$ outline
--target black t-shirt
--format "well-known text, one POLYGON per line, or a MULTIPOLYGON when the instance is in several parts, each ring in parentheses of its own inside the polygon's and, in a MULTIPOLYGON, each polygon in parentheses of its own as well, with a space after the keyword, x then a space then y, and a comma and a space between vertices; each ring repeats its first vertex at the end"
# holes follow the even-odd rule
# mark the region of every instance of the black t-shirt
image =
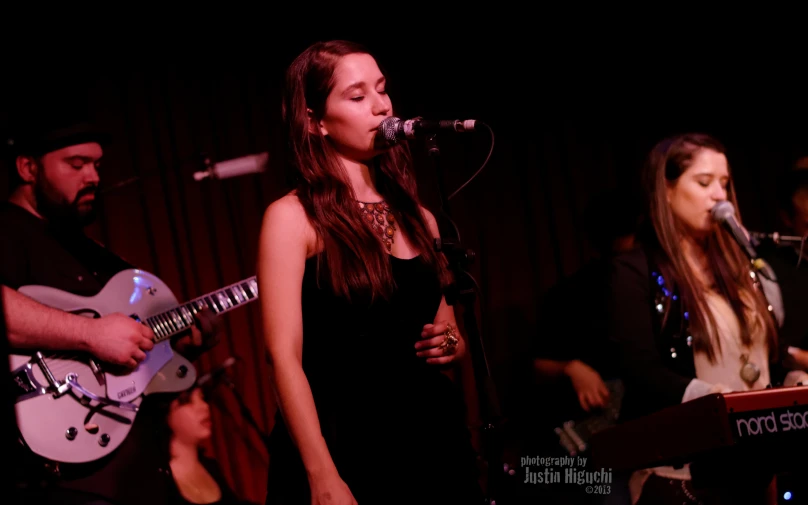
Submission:
POLYGON ((599 372, 605 379, 612 375, 613 371, 606 330, 607 314, 606 309, 609 257, 594 260, 558 283, 549 290, 544 301, 539 334, 534 343, 534 357, 562 361, 581 360, 599 372))
MULTIPOLYGON (((215 460, 204 456, 200 456, 200 461, 205 468, 221 489, 221 499, 206 505, 258 505, 251 502, 242 500, 233 492, 215 460)), ((171 486, 171 496, 170 503, 173 505, 194 505, 194 503, 189 501, 184 497, 176 484, 171 486)))
POLYGON ((18 206, 10 203, 2 203, 0 209, 0 281, 5 285, 14 289, 27 285, 45 285, 82 296, 92 296, 98 293, 110 278, 119 272, 132 266, 83 234, 53 226, 18 206))
MULTIPOLYGON (((44 285, 82 296, 92 296, 98 293, 110 278, 121 271, 132 267, 128 263, 83 234, 54 227, 18 206, 5 202, 0 207, 0 283, 15 289, 28 285, 44 285)), ((18 445, 23 465, 15 460, 15 467, 19 472, 19 479, 27 489, 36 489, 41 493, 44 480, 46 492, 52 493, 52 489, 67 489, 98 496, 122 505, 141 503, 159 505, 164 494, 161 487, 167 485, 168 467, 167 442, 155 438, 155 434, 164 432, 159 427, 164 421, 154 414, 158 412, 146 397, 126 439, 111 455, 97 461, 78 465, 59 464, 59 475, 44 469, 45 461, 18 445)), ((65 497, 59 503, 82 503, 86 497, 65 497)))

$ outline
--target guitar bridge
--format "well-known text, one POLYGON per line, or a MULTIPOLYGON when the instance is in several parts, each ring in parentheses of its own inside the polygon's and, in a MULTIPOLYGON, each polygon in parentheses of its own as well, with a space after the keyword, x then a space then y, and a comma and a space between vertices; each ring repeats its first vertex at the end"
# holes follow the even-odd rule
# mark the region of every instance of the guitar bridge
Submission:
POLYGON ((101 366, 94 358, 89 358, 89 366, 93 373, 99 385, 104 386, 106 385, 106 382, 104 372, 101 366))

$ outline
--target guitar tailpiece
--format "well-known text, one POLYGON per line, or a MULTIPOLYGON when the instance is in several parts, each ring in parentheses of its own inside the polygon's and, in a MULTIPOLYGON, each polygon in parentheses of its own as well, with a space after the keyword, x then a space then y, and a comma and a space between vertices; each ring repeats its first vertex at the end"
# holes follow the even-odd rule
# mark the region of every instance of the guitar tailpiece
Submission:
POLYGON ((139 410, 139 406, 128 402, 122 402, 98 396, 81 386, 78 382, 77 374, 73 373, 69 373, 66 377, 66 386, 76 390, 84 395, 84 397, 97 401, 99 403, 112 406, 119 408, 136 412, 139 410))

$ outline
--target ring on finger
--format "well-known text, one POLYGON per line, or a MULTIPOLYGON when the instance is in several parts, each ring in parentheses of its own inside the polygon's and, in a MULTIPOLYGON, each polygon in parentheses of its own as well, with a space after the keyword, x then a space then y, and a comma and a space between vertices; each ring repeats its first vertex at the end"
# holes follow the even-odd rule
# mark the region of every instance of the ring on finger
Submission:
POLYGON ((454 353, 458 344, 458 340, 455 334, 455 330, 453 326, 449 324, 444 332, 444 339, 438 348, 443 351, 443 355, 449 355, 454 353))

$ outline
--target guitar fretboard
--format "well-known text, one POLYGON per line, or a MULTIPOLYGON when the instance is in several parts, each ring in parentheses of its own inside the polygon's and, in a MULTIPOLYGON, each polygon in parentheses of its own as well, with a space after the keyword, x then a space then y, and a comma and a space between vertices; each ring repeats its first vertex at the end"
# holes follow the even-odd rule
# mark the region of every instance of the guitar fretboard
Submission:
POLYGON ((258 298, 258 290, 256 277, 255 276, 205 295, 166 311, 147 318, 144 322, 151 328, 155 335, 155 344, 191 328, 195 324, 194 315, 204 309, 209 309, 215 314, 221 314, 258 298))

